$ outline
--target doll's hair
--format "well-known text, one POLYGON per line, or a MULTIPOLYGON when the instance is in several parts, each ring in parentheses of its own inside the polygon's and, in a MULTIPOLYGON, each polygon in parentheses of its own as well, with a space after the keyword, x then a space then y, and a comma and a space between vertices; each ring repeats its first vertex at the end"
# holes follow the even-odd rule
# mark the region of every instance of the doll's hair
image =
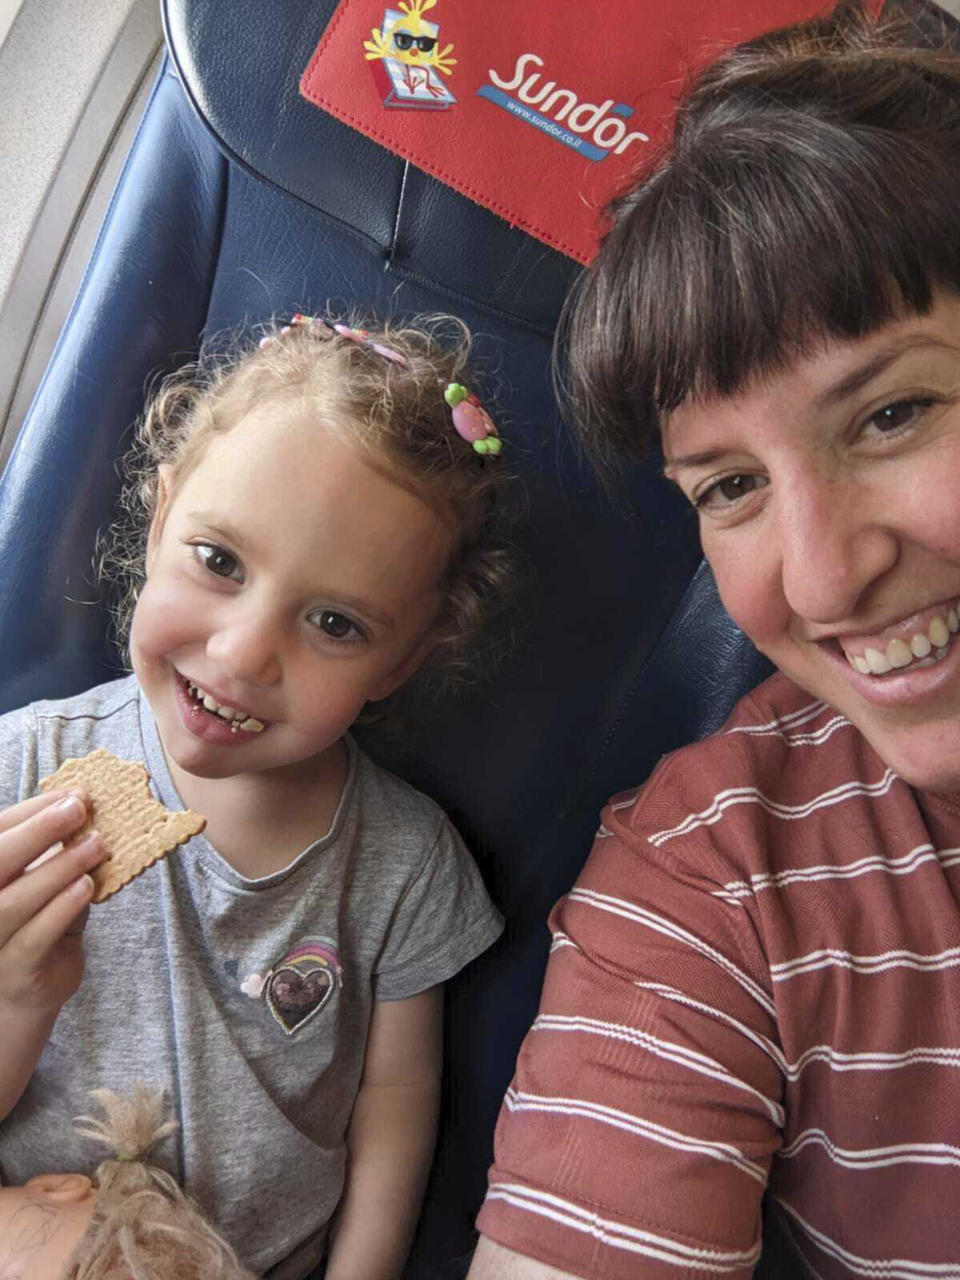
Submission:
POLYGON ((94 1177, 99 1192, 90 1225, 66 1264, 62 1280, 256 1280, 252 1273, 242 1267, 233 1249, 220 1236, 169 1174, 147 1162, 149 1150, 178 1127, 169 1116, 163 1093, 138 1083, 129 1095, 118 1095, 106 1089, 94 1090, 91 1095, 105 1113, 103 1119, 83 1115, 74 1123, 78 1133, 108 1147, 114 1155, 100 1164, 94 1177))
POLYGON ((510 478, 504 458, 483 458, 455 431, 443 388, 450 382, 476 384, 466 365, 471 339, 465 324, 450 315, 418 316, 408 324, 376 326, 366 318, 348 317, 349 327, 366 331, 368 342, 360 343, 331 331, 327 324, 271 324, 258 332, 259 341, 213 340, 200 360, 163 379, 137 426, 136 441, 124 462, 125 482, 119 518, 100 542, 100 579, 112 593, 112 608, 119 643, 126 647, 134 603, 145 578, 146 537, 156 508, 160 465, 172 466, 174 486, 198 463, 210 438, 229 432, 245 415, 267 403, 312 416, 321 430, 359 449, 367 462, 426 503, 456 534, 455 549, 440 586, 442 605, 434 627, 439 640, 428 662, 443 688, 470 674, 472 645, 509 597, 514 575, 502 489, 510 478), (374 342, 403 356, 403 363, 388 359, 373 350, 374 342))
POLYGON ((680 103, 672 142, 610 207, 611 222, 597 258, 568 301, 561 329, 565 387, 584 448, 603 469, 637 459, 670 412, 688 399, 736 394, 753 378, 782 369, 826 339, 857 339, 906 314, 927 312, 938 287, 960 292, 960 27, 945 14, 928 30, 910 16, 877 19, 859 0, 845 0, 831 14, 778 30, 729 50, 710 65, 680 103))

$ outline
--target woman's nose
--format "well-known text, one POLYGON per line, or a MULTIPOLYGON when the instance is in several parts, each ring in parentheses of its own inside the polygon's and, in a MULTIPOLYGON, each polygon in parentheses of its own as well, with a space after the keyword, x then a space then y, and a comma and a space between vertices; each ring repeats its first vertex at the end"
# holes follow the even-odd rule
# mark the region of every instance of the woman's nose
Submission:
POLYGON ((280 680, 282 668, 280 627, 265 611, 237 605, 219 618, 207 641, 207 654, 227 677, 252 684, 275 684, 280 680))
POLYGON ((783 592, 792 611, 805 620, 825 626, 855 617, 867 591, 893 567, 899 555, 899 540, 865 486, 845 483, 813 471, 793 478, 791 484, 781 486, 777 503, 783 592))

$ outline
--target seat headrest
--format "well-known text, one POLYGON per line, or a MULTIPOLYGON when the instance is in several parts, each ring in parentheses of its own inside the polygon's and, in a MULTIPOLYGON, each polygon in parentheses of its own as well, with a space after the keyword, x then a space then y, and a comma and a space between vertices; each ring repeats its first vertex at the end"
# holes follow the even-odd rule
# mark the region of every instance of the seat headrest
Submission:
MULTIPOLYGON (((227 16, 221 0, 163 0, 163 17, 169 52, 187 95, 224 153, 252 173, 327 215, 362 238, 395 271, 430 283, 453 300, 461 296, 545 333, 551 331, 578 264, 549 248, 306 101, 299 93, 299 81, 335 9, 337 0, 231 0, 227 16)), ((278 243, 285 229, 277 227, 278 243)))

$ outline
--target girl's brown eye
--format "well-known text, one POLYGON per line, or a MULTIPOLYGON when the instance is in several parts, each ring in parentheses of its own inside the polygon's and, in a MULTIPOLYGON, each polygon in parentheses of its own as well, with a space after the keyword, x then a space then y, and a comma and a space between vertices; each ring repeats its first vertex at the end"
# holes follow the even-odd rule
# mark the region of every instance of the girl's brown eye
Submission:
POLYGON ((325 634, 335 639, 347 639, 353 636, 360 636, 359 628, 350 618, 334 610, 321 610, 312 615, 312 622, 325 634))
POLYGON ((238 578, 240 574, 239 562, 233 555, 221 547, 214 544, 201 544, 196 547, 197 555, 204 567, 209 571, 217 576, 228 578, 238 578))

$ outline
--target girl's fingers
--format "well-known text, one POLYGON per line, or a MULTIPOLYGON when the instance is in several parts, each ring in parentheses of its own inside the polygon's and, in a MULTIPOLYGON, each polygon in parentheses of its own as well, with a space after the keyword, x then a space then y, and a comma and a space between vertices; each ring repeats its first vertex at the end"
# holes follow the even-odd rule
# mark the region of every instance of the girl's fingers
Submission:
MULTIPOLYGON (((91 832, 75 845, 63 850, 26 875, 21 876, 0 892, 0 951, 4 950, 12 940, 28 929, 31 922, 42 916, 55 899, 73 886, 102 860, 103 852, 99 836, 91 832)), ((68 916, 71 923, 89 901, 89 894, 84 898, 84 891, 77 889, 81 899, 76 909, 68 916)))
POLYGON ((70 928, 67 929, 66 936, 73 936, 82 934, 86 926, 89 916, 89 906, 86 906, 78 917, 72 921, 70 928))
POLYGON ((0 889, 17 879, 29 864, 34 861, 52 845, 67 838, 81 826, 87 817, 87 807, 78 793, 61 793, 53 796, 35 797, 0 813, 0 889))
POLYGON ((78 933, 76 923, 87 909, 93 894, 93 881, 87 874, 71 883, 54 897, 16 933, 4 949, 7 961, 12 963, 23 973, 35 972, 42 967, 50 953, 66 936, 78 933))
POLYGON ((37 795, 4 809, 0 810, 0 834, 5 831, 32 816, 43 809, 47 808, 71 795, 76 795, 82 799, 84 794, 78 790, 69 791, 57 790, 37 795))

